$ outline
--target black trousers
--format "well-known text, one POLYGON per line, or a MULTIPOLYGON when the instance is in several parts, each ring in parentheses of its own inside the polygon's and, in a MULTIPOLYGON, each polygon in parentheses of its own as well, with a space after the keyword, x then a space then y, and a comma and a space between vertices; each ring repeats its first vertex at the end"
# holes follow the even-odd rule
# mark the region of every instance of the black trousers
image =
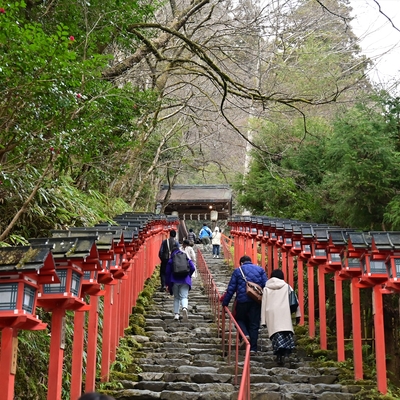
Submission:
POLYGON ((166 274, 166 266, 168 262, 168 260, 163 260, 161 261, 160 270, 160 280, 161 288, 165 288, 166 274))

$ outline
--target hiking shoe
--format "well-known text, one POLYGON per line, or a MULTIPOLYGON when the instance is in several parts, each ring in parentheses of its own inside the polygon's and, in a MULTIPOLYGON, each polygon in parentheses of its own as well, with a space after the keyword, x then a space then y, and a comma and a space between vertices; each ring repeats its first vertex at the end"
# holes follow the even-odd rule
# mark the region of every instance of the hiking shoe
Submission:
POLYGON ((183 322, 187 322, 188 320, 188 312, 187 308, 183 308, 182 311, 182 316, 183 322))
POLYGON ((284 364, 284 359, 283 355, 278 355, 277 354, 276 361, 278 365, 279 366, 283 366, 284 364))
POLYGON ((179 321, 179 317, 180 319, 179 314, 175 314, 174 319, 175 320, 179 321))
MULTIPOLYGON (((246 343, 244 339, 242 339, 239 344, 239 349, 243 350, 244 349, 246 348, 246 343)), ((250 337, 248 336, 246 336, 247 340, 250 341, 250 337)))

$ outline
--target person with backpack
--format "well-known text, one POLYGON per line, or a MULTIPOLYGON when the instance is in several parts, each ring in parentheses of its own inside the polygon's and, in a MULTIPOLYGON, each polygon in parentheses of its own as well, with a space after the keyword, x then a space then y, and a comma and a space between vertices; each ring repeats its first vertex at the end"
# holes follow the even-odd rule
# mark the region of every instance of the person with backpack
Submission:
POLYGON ((170 232, 170 238, 163 240, 163 241, 160 247, 159 253, 159 257, 161 262, 160 267, 160 282, 161 280, 160 292, 164 292, 166 289, 165 277, 166 275, 166 267, 171 255, 172 250, 175 246, 179 247, 179 242, 176 241, 176 231, 172 229, 170 232))
POLYGON ((174 294, 174 320, 179 322, 180 316, 179 311, 182 306, 182 318, 183 322, 188 322, 188 297, 192 284, 192 276, 195 271, 195 264, 188 258, 187 254, 179 249, 179 245, 173 247, 170 259, 168 261, 166 267, 166 284, 171 295, 174 294))
POLYGON ((194 233, 192 228, 190 228, 188 234, 187 238, 189 242, 193 243, 191 245, 192 247, 196 244, 197 238, 196 234, 194 233))
POLYGON ((212 232, 210 228, 208 227, 206 223, 203 223, 203 226, 199 233, 199 238, 201 241, 203 245, 203 251, 208 251, 208 247, 210 246, 212 236, 212 232))

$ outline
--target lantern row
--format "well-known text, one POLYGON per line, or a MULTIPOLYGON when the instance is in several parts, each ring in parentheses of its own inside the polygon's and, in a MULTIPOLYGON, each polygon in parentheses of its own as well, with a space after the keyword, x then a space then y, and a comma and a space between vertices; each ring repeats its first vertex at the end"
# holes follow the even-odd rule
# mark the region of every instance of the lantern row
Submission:
POLYGON ((48 399, 61 400, 62 370, 65 341, 65 310, 74 310, 74 329, 71 383, 71 399, 76 399, 82 394, 82 379, 85 325, 85 312, 88 312, 86 377, 85 382, 85 392, 94 391, 95 387, 99 296, 104 296, 103 342, 100 380, 108 382, 110 365, 115 359, 118 342, 129 323, 129 316, 139 293, 159 262, 157 256, 161 242, 179 223, 178 217, 132 212, 116 216, 113 224, 105 223, 90 227, 51 231, 51 237, 30 239, 30 246, 0 247, 0 319, 1 339, 0 372, 4 386, 0 399, 12 400, 14 396, 18 335, 18 330, 40 330, 48 328, 36 315, 36 306, 52 313, 48 387, 48 399))
POLYGON ((299 221, 259 216, 232 216, 228 223, 231 228, 235 251, 234 256, 235 265, 239 265, 239 258, 244 254, 250 255, 253 260, 257 260, 259 246, 261 246, 261 263, 269 276, 274 268, 282 268, 289 284, 294 287, 294 269, 297 268, 297 278, 299 301, 302 313, 301 323, 304 323, 304 294, 303 267, 307 265, 308 288, 308 320, 310 337, 315 337, 314 271, 317 270, 320 347, 327 350, 327 333, 325 287, 325 274, 332 273, 335 286, 336 328, 338 361, 345 361, 345 350, 342 281, 349 279, 352 297, 352 324, 354 372, 356 380, 363 379, 361 318, 359 289, 372 288, 374 311, 375 352, 378 390, 383 393, 387 392, 385 341, 383 323, 383 306, 382 295, 400 291, 400 232, 373 231, 361 232, 350 228, 308 223, 299 221))

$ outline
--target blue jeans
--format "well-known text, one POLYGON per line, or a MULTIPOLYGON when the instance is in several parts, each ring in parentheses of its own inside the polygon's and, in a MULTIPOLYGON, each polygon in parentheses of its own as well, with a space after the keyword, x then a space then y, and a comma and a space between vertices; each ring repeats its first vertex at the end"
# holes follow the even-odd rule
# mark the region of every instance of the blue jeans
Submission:
POLYGON ((213 255, 219 256, 220 254, 220 245, 217 244, 213 244, 213 255))
POLYGON ((178 315, 180 308, 180 303, 182 307, 183 308, 188 308, 188 303, 189 285, 185 283, 180 284, 178 283, 173 283, 172 292, 173 290, 174 300, 174 313, 178 315))
POLYGON ((245 335, 250 337, 250 351, 257 351, 257 345, 259 332, 261 313, 261 305, 253 301, 249 302, 239 303, 236 304, 236 313, 235 318, 239 326, 245 335))

